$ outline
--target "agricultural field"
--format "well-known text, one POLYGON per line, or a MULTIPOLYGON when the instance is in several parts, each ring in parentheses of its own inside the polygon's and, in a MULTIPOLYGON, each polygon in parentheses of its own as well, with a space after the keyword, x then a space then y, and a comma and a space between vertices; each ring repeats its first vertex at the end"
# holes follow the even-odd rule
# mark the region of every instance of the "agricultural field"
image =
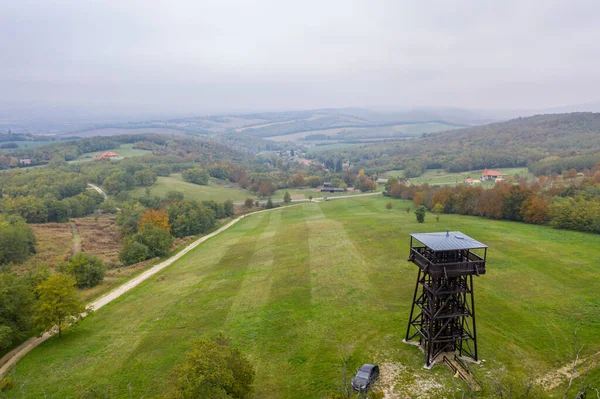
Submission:
MULTIPOLYGON (((470 177, 474 179, 480 179, 482 174, 483 170, 476 170, 465 172, 453 173, 449 173, 441 169, 429 169, 421 176, 409 179, 411 184, 420 185, 426 183, 430 185, 454 185, 463 183, 466 178, 470 177)), ((507 176, 516 176, 525 177, 529 180, 533 179, 533 176, 527 168, 499 168, 498 170, 507 176)), ((404 177, 404 170, 393 170, 385 173, 386 177, 404 177)), ((491 181, 482 182, 483 186, 493 186, 495 183, 491 181)))
MULTIPOLYGON (((232 200, 240 205, 247 198, 259 199, 256 194, 241 188, 234 184, 218 184, 212 178, 206 186, 185 182, 182 178, 180 174, 174 174, 168 177, 158 177, 157 181, 151 188, 151 195, 156 195, 164 198, 169 191, 178 191, 184 193, 185 199, 202 201, 207 200, 221 201, 232 200)), ((330 197, 344 195, 361 194, 360 190, 355 191, 351 189, 345 193, 321 193, 319 189, 308 188, 300 189, 289 189, 277 190, 272 197, 273 200, 282 201, 285 192, 288 191, 292 199, 308 199, 310 195, 315 198, 320 197, 330 197)), ((133 197, 145 195, 145 188, 139 187, 132 191, 133 197)), ((376 190, 382 190, 381 186, 376 190)))
POLYGON ((101 151, 97 151, 89 153, 84 153, 75 160, 69 162, 74 163, 87 162, 95 160, 94 154, 101 154, 105 152, 110 151, 117 153, 119 156, 124 158, 140 156, 152 154, 152 152, 147 150, 134 149, 132 144, 121 144, 119 147, 107 150, 101 151))
MULTIPOLYGON (((367 197, 316 203, 306 203, 248 216, 225 232, 198 247, 166 269, 65 332, 62 339, 51 338, 20 361, 9 375, 16 380, 20 397, 71 397, 93 393, 111 397, 163 397, 169 394, 173 367, 183 361, 192 340, 219 332, 227 333, 256 367, 255 398, 319 398, 340 387, 340 360, 349 355, 350 373, 365 361, 379 363, 382 370, 381 386, 389 397, 452 397, 452 389, 465 389, 442 364, 429 371, 422 369, 424 355, 416 348, 402 343, 412 299, 417 268, 407 261, 409 233, 456 229, 489 245, 487 274, 475 280, 479 352, 485 363, 471 367, 484 384, 480 397, 489 396, 490 384, 507 375, 524 386, 529 376, 560 385, 549 392, 552 397, 561 397, 567 380, 556 372, 573 358, 573 334, 577 331, 583 362, 589 364, 592 355, 600 352, 600 304, 595 283, 600 277, 600 236, 554 229, 550 227, 456 215, 442 215, 439 223, 429 213, 424 224, 416 223, 414 214, 404 212, 412 203, 392 199, 393 209, 386 210, 387 197, 367 197)), ((599 381, 600 369, 595 368, 589 378, 599 381)))

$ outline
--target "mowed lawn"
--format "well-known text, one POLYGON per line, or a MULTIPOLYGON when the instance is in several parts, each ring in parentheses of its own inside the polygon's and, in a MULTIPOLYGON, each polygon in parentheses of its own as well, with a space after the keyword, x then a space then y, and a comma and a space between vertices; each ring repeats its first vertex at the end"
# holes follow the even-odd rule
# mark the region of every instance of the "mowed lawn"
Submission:
MULTIPOLYGON (((173 174, 168 177, 158 177, 157 181, 151 188, 151 194, 165 197, 169 191, 177 191, 183 193, 186 199, 202 201, 207 200, 221 201, 232 200, 239 203, 248 198, 259 199, 256 194, 244 189, 217 184, 211 179, 208 185, 199 185, 187 182, 183 180, 180 174, 173 174)), ((308 199, 310 195, 315 198, 357 194, 363 194, 359 191, 353 191, 352 189, 345 193, 321 193, 319 189, 306 188, 304 189, 291 189, 285 189, 277 190, 271 198, 278 201, 282 201, 286 191, 289 192, 292 199, 308 199)), ((145 194, 145 188, 139 187, 133 191, 133 196, 141 196, 145 194)), ((384 189, 380 185, 377 190, 384 189)))
MULTIPOLYGON (((62 339, 52 338, 21 360, 10 374, 22 388, 18 397, 74 397, 91 391, 110 397, 165 397, 169 392, 173 366, 181 362, 193 339, 223 331, 250 358, 256 369, 256 398, 319 398, 340 385, 340 358, 350 356, 351 371, 366 361, 382 365, 382 380, 394 380, 396 393, 413 397, 450 397, 449 389, 460 384, 443 365, 423 371, 424 356, 417 348, 403 344, 417 270, 407 259, 410 232, 459 230, 489 245, 487 274, 475 280, 477 323, 480 356, 487 362, 473 368, 481 379, 489 381, 503 368, 524 381, 526 375, 540 376, 564 366, 572 356, 572 339, 575 329, 584 347, 582 357, 600 351, 600 299, 598 293, 600 274, 600 236, 544 227, 455 215, 442 215, 439 223, 429 214, 424 224, 416 224, 414 213, 404 213, 408 202, 393 201, 394 210, 385 210, 386 198, 367 197, 306 204, 248 216, 229 230, 199 246, 170 267, 67 331, 62 339)), ((592 377, 600 377, 597 368, 592 377)))

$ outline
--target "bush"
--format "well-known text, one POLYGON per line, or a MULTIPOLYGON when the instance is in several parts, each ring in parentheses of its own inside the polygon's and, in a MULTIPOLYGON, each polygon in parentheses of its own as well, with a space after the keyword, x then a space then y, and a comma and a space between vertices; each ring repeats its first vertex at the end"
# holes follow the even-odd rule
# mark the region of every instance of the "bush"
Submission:
POLYGON ((246 199, 244 204, 246 208, 252 208, 254 202, 252 198, 248 198, 246 199))
POLYGON ((20 263, 25 261, 31 254, 35 253, 35 237, 31 228, 19 216, 6 216, 0 215, 0 265, 11 263, 20 263))
POLYGON ((93 287, 99 284, 103 281, 105 272, 105 267, 101 260, 94 255, 81 252, 70 258, 68 262, 65 264, 58 265, 58 270, 74 277, 76 281, 76 285, 80 288, 88 288, 93 287))
POLYGON ((291 202, 291 197, 288 191, 286 191, 283 198, 284 203, 288 204, 289 203, 291 202))
POLYGON ((426 208, 423 206, 421 206, 415 210, 416 218, 419 223, 424 223, 426 212, 426 208))
POLYGON ((176 191, 169 191, 166 196, 167 200, 172 201, 179 201, 184 200, 184 195, 182 192, 176 191))
POLYGON ((274 205, 270 197, 267 201, 266 205, 266 209, 270 209, 274 208, 274 205))
POLYGON ((200 185, 207 185, 209 180, 209 174, 204 170, 200 168, 192 168, 194 169, 189 169, 181 173, 183 179, 185 181, 200 185))
POLYGON ((14 380, 10 377, 4 377, 0 382, 0 392, 6 392, 12 389, 15 385, 14 380))
POLYGON ((147 246, 139 242, 134 239, 130 239, 125 241, 124 245, 122 247, 119 255, 120 259, 125 265, 129 265, 141 262, 151 257, 151 252, 147 246))
POLYGON ((173 243, 173 238, 169 232, 153 224, 146 224, 138 230, 138 232, 135 237, 137 241, 145 245, 150 250, 151 257, 158 256, 163 256, 168 254, 173 243))
POLYGON ((255 373, 252 363, 238 350, 232 347, 229 338, 222 335, 218 335, 210 339, 202 339, 193 343, 192 349, 187 353, 185 363, 175 368, 175 390, 178 398, 228 398, 243 399, 251 397, 255 373))

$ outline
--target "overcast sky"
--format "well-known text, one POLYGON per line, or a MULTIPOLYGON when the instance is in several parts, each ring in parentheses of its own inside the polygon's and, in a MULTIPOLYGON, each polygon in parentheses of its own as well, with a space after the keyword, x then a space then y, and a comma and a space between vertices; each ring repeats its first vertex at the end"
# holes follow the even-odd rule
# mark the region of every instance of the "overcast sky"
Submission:
POLYGON ((162 111, 201 112, 296 109, 357 106, 448 106, 478 108, 539 108, 600 101, 600 1, 558 0, 449 1, 251 0, 92 1, 86 0, 0 0, 0 101, 38 104, 143 109, 162 111))

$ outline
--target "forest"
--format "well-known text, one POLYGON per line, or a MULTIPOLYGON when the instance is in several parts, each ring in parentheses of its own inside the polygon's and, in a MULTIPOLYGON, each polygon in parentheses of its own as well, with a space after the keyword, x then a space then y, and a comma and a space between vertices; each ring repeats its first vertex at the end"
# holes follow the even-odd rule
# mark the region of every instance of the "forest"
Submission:
POLYGON ((600 113, 571 113, 562 114, 539 115, 526 118, 519 118, 508 121, 432 134, 425 134, 420 138, 366 145, 347 147, 327 153, 317 153, 314 157, 322 161, 332 156, 349 160, 353 164, 366 170, 379 173, 389 170, 412 168, 419 170, 443 168, 449 172, 456 172, 490 168, 529 167, 536 174, 560 173, 573 167, 579 170, 593 167, 600 159, 600 113))

